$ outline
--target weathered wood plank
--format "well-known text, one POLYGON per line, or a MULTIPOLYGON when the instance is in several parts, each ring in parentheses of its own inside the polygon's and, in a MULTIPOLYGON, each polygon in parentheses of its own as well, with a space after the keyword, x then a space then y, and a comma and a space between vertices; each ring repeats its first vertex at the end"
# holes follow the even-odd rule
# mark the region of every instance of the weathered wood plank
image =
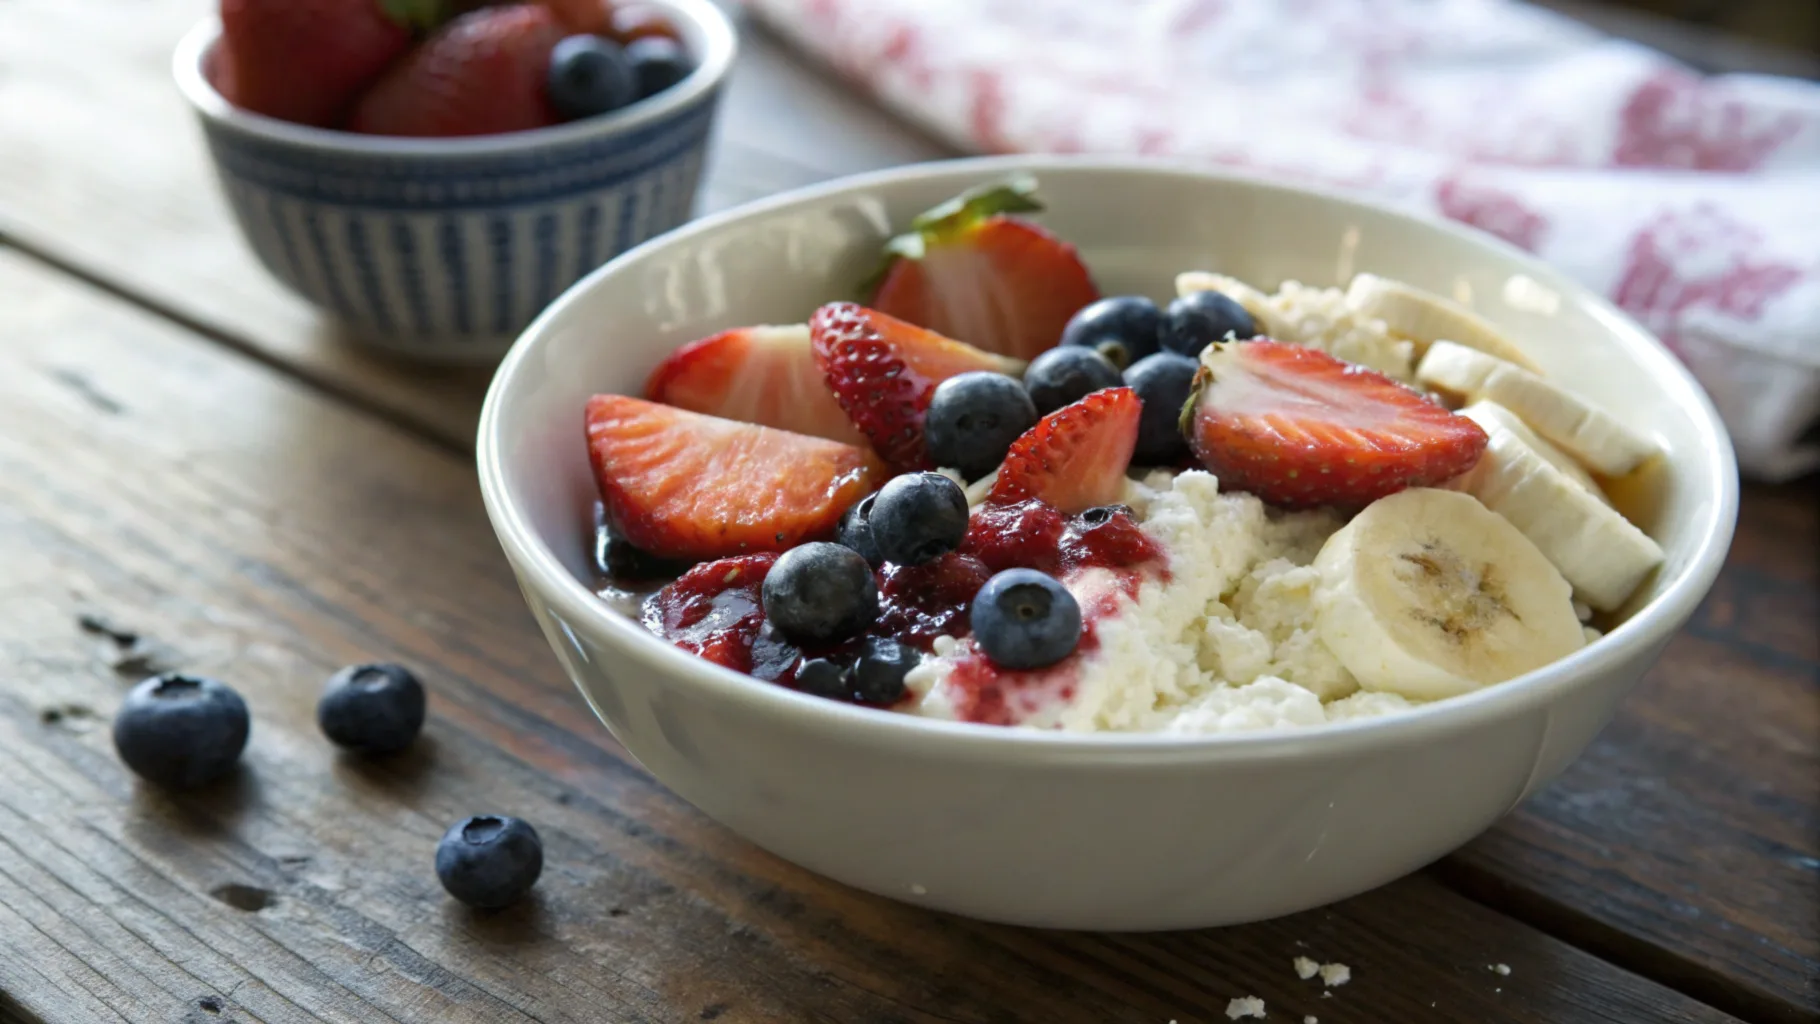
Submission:
POLYGON ((1752 1019, 1793 1023, 1820 1019, 1820 632, 1820 478, 1786 487, 1747 487, 1736 544, 1713 592, 1611 726, 1560 780, 1508 821, 1445 865, 1444 876, 1472 894, 1601 954, 1752 1019))
POLYGON ((486 527, 466 461, 4 251, 0 255, 0 412, 0 585, 6 597, 0 632, 0 985, 31 1018, 63 1023, 111 1020, 526 1021, 1221 1021, 1228 999, 1255 993, 1284 1017, 1369 1022, 1731 1020, 1417 877, 1324 911, 1239 929, 1147 937, 1046 933, 974 924, 861 895, 779 862, 710 823, 637 770, 592 719, 537 635, 486 527), (105 721, 132 678, 158 661, 228 678, 250 699, 255 725, 244 771, 214 790, 173 798, 137 784, 112 757, 105 721), (315 733, 311 710, 320 681, 341 662, 393 656, 419 667, 434 688, 427 742, 404 759, 371 764, 336 756, 315 733), (439 894, 429 854, 446 821, 484 810, 523 814, 546 836, 550 864, 532 902, 498 915, 468 914, 439 894), (1356 979, 1327 998, 1290 968, 1297 954, 1350 963, 1356 979))
MULTIPOLYGON (((171 50, 183 32, 215 5, 214 0, 7 0, 0 13, 0 234, 224 340, 459 445, 469 445, 489 370, 423 367, 368 354, 341 338, 332 323, 265 273, 241 239, 215 183, 201 138, 168 73, 171 50)), ((729 89, 701 202, 710 210, 845 173, 944 155, 938 147, 851 95, 818 84, 818 74, 795 64, 763 33, 751 33, 729 89)))

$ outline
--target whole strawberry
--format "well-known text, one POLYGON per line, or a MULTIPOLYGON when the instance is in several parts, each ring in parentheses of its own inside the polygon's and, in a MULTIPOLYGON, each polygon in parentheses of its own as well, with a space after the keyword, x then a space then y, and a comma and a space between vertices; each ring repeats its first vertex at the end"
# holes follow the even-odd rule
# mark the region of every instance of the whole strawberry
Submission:
POLYGON ((441 16, 441 0, 221 0, 222 34, 214 84, 232 104, 254 112, 301 124, 324 127, 337 125, 358 97, 410 48, 415 30, 432 28, 441 16))
POLYGON ((359 100, 348 125, 354 131, 380 135, 444 137, 494 134, 527 130, 558 124, 560 119, 549 100, 546 87, 552 50, 568 31, 549 8, 531 3, 479 8, 446 24, 395 66, 359 100))

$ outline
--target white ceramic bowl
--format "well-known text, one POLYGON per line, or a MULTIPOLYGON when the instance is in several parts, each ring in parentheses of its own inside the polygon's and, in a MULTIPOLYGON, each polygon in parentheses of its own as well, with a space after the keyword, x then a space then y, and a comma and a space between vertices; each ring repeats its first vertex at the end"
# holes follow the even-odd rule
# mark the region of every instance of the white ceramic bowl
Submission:
POLYGON ((612 257, 685 222, 692 212, 713 119, 737 47, 732 25, 712 0, 653 0, 667 12, 697 63, 692 75, 668 90, 606 115, 544 129, 464 138, 391 138, 292 124, 234 107, 217 91, 204 71, 221 30, 215 17, 202 20, 184 37, 173 58, 173 76, 202 126, 220 184, 245 238, 263 265, 280 281, 340 321, 355 341, 434 363, 495 361, 553 297, 612 257))
POLYGON ((1467 842, 1560 772, 1583 750, 1710 587, 1731 541, 1737 496, 1734 454, 1712 406, 1683 367, 1638 325, 1562 275, 1486 236, 1322 194, 1211 173, 1129 162, 1012 158, 912 166, 824 185, 702 220, 613 261, 569 292, 527 331, 504 361, 487 399, 477 445, 487 511, 536 617, 564 667, 610 730, 659 780, 721 822, 778 855, 870 892, 979 918, 1048 927, 1145 930, 1211 926, 1276 916, 1340 899, 1399 877, 1467 842), (1295 732, 1209 737, 1053 734, 929 720, 822 701, 720 668, 667 645, 598 601, 589 590, 590 509, 596 494, 583 442, 582 403, 593 392, 638 393, 646 373, 677 344, 739 324, 800 321, 820 303, 851 295, 892 226, 963 188, 1020 168, 1038 173, 1049 226, 1079 246, 1104 291, 1168 296, 1177 270, 1213 268, 1268 287, 1287 277, 1328 285, 1367 269, 1455 296, 1523 337, 1545 368, 1654 436, 1668 452, 1645 525, 1665 547, 1668 562, 1622 625, 1587 649, 1520 679, 1394 717, 1295 732))

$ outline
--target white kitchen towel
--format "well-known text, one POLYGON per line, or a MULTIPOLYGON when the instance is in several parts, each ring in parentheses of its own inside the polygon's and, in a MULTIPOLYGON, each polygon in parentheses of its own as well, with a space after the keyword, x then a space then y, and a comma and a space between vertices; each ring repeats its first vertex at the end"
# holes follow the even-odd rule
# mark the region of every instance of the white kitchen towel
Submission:
POLYGON ((907 116, 963 148, 980 151, 1139 153, 1193 159, 1336 187, 1476 225, 1540 255, 1613 300, 1660 336, 1697 374, 1724 415, 1747 473, 1767 480, 1789 479, 1820 464, 1820 84, 1750 74, 1702 77, 1656 53, 1515 0, 746 0, 754 14, 907 116))

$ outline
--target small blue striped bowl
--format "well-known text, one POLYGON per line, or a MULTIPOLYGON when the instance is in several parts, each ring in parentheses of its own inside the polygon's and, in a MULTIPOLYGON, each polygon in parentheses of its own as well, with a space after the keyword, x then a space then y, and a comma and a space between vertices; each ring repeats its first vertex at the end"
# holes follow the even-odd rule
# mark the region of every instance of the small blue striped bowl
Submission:
POLYGON ((354 338, 385 351, 440 362, 495 361, 550 300, 608 259, 689 219, 721 90, 736 51, 734 27, 711 0, 657 0, 668 10, 699 66, 689 77, 669 90, 613 114, 535 131, 456 139, 411 139, 370 136, 295 125, 235 108, 214 89, 203 68, 220 32, 217 20, 207 19, 185 36, 174 57, 174 77, 201 122, 222 188, 251 249, 279 280, 345 324, 354 338))

